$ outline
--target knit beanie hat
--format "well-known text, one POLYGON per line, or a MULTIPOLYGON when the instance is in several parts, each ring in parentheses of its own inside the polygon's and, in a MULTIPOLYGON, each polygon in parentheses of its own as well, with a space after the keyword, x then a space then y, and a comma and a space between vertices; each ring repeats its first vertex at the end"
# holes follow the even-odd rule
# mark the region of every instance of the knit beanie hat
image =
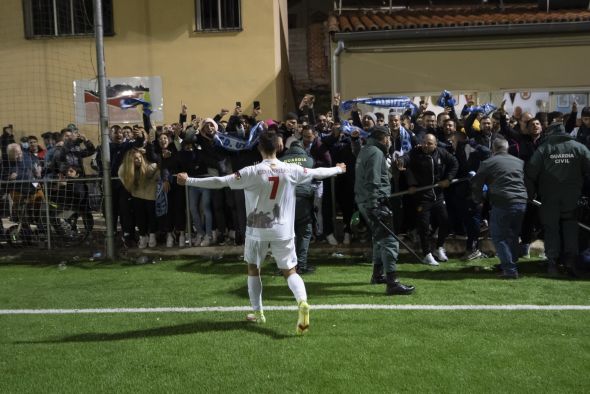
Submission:
POLYGON ((376 115, 372 112, 368 112, 364 114, 363 118, 368 117, 372 120, 375 125, 377 123, 377 119, 376 115))
POLYGON ((581 114, 582 117, 590 117, 590 106, 587 106, 583 108, 581 114))

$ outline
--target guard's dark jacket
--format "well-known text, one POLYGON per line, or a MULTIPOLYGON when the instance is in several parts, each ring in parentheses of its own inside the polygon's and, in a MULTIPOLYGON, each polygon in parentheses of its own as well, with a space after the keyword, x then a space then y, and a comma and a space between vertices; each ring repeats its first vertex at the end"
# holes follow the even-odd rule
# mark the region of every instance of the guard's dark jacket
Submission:
POLYGON ((526 171, 527 188, 532 197, 537 192, 542 201, 559 200, 561 196, 570 196, 575 202, 580 195, 584 180, 590 173, 590 151, 582 144, 576 141, 570 136, 564 133, 549 135, 540 146, 527 164, 526 171))
POLYGON ((364 204, 370 206, 377 206, 379 199, 388 197, 391 193, 391 183, 389 177, 388 166, 386 158, 387 152, 387 147, 371 137, 369 137, 365 146, 361 148, 356 160, 355 171, 355 184, 354 189, 355 195, 355 199, 358 204, 364 204))

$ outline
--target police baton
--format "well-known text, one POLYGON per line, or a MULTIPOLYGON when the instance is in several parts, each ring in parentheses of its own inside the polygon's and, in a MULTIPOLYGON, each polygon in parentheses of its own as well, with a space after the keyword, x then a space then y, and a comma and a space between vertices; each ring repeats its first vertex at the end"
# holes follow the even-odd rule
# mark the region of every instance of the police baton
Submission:
MULTIPOLYGON (((587 225, 580 222, 577 222, 578 226, 585 230, 590 232, 590 226, 587 225)), ((540 201, 536 200, 531 200, 530 202, 534 205, 541 208, 542 204, 540 201)))
MULTIPOLYGON (((414 189, 413 193, 424 191, 440 187, 438 183, 436 184, 419 187, 414 189)), ((449 186, 458 183, 466 181, 468 181, 472 178, 475 173, 472 173, 474 174, 467 177, 452 179, 449 186)), ((397 192, 390 195, 389 197, 392 198, 403 196, 408 194, 412 194, 409 189, 404 191, 398 192, 397 192)))
POLYGON ((408 251, 416 258, 418 262, 422 262, 423 259, 410 247, 396 235, 380 218, 376 217, 377 220, 380 225, 395 239, 408 251))

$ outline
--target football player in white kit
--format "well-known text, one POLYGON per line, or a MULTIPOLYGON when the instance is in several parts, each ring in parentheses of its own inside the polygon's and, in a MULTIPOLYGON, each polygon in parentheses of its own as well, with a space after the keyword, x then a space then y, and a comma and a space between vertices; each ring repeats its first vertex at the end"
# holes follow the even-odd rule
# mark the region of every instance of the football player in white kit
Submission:
POLYGON ((295 187, 299 184, 336 175, 347 171, 344 163, 338 163, 335 167, 308 169, 298 165, 281 162, 276 157, 276 153, 280 146, 280 137, 272 131, 265 131, 259 136, 258 147, 263 159, 261 163, 244 168, 231 175, 220 177, 198 178, 189 178, 186 173, 178 173, 177 184, 205 188, 219 188, 244 189, 246 206, 247 222, 244 252, 244 259, 248 265, 248 293, 254 313, 248 315, 248 320, 260 323, 266 322, 262 305, 262 284, 260 276, 260 266, 270 249, 289 286, 298 304, 298 317, 296 333, 300 335, 306 333, 309 328, 309 308, 304 282, 296 272, 297 259, 295 250, 294 239, 295 187))

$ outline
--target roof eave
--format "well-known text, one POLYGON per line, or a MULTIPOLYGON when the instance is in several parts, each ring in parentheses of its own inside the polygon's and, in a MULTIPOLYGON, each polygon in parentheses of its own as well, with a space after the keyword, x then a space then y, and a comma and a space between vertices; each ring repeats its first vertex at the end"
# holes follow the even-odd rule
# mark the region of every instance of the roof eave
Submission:
POLYGON ((354 32, 340 32, 333 35, 335 41, 353 42, 358 41, 396 40, 403 39, 419 39, 440 38, 463 37, 507 36, 527 34, 553 34, 590 32, 590 21, 581 21, 579 22, 561 22, 526 24, 496 25, 488 25, 422 28, 366 31, 354 32))

